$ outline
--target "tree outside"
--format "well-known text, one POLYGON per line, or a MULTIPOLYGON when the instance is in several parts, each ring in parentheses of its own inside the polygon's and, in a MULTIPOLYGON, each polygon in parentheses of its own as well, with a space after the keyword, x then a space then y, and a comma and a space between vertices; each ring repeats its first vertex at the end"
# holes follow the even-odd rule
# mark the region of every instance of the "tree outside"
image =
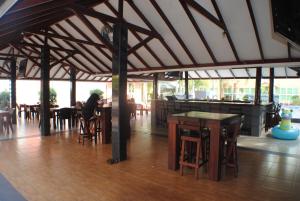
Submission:
POLYGON ((90 95, 94 94, 94 93, 99 95, 100 99, 103 99, 103 96, 104 92, 102 90, 98 89, 92 89, 94 90, 90 90, 90 95))
POLYGON ((3 108, 9 107, 10 103, 10 93, 8 91, 4 91, 0 93, 0 109, 5 109, 3 108))

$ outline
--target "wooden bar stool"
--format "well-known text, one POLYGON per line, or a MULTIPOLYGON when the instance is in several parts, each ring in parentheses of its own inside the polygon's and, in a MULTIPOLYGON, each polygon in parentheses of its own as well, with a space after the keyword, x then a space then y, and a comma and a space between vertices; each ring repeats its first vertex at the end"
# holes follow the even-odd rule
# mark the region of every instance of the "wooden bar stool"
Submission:
POLYGON ((191 136, 193 135, 188 136, 182 135, 181 138, 181 151, 179 165, 180 163, 180 171, 181 177, 183 174, 183 168, 186 167, 190 167, 195 169, 195 178, 198 179, 199 169, 203 165, 208 162, 208 154, 209 146, 206 145, 209 144, 209 129, 203 129, 197 126, 187 125, 179 125, 179 127, 180 131, 184 130, 190 132, 195 131, 193 132, 198 132, 198 135, 191 136), (194 154, 194 149, 193 145, 196 144, 196 150, 194 154), (202 161, 200 164, 200 160, 202 161))
POLYGON ((230 167, 234 169, 234 176, 237 177, 238 175, 238 160, 237 143, 237 139, 240 134, 240 132, 244 122, 244 115, 241 115, 241 118, 240 125, 236 127, 232 127, 226 128, 228 127, 223 128, 221 136, 222 136, 221 141, 222 145, 221 152, 222 152, 221 157, 223 157, 223 164, 224 164, 228 167, 230 167), (224 151, 225 145, 226 143, 226 151, 224 151))

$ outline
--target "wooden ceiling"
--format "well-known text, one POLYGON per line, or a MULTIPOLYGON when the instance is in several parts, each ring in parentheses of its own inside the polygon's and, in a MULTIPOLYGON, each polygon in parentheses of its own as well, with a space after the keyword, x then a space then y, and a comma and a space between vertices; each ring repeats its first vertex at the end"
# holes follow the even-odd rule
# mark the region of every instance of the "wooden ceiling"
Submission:
MULTIPOLYGON (((133 79, 151 79, 153 72, 161 72, 179 70, 189 70, 190 78, 206 78, 202 76, 194 77, 201 72, 214 71, 220 78, 227 68, 233 78, 238 78, 230 69, 260 66, 267 67, 284 67, 285 72, 290 71, 289 67, 300 66, 300 51, 273 33, 269 0, 228 0, 224 1, 220 0, 124 0, 124 18, 122 22, 126 22, 129 30, 128 39, 128 67, 129 77, 133 79)), ((28 59, 25 79, 40 79, 40 54, 43 43, 44 37, 48 37, 49 44, 51 48, 51 68, 50 75, 53 80, 68 80, 70 67, 77 68, 77 80, 94 81, 110 81, 113 47, 101 34, 101 30, 104 25, 111 27, 119 22, 117 8, 118 0, 19 0, 0 20, 0 78, 9 78, 10 66, 10 58, 16 57, 18 64, 24 57, 28 59)), ((287 73, 282 77, 295 77, 293 73, 287 73)), ((214 77, 207 73, 209 79, 214 77)))

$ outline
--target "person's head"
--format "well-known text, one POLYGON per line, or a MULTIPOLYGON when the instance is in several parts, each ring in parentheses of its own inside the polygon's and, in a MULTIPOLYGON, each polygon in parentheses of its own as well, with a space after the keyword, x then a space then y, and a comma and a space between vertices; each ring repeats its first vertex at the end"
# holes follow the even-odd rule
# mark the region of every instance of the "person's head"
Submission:
POLYGON ((95 93, 91 94, 91 95, 87 101, 86 104, 89 104, 87 105, 97 103, 100 98, 98 94, 95 93))

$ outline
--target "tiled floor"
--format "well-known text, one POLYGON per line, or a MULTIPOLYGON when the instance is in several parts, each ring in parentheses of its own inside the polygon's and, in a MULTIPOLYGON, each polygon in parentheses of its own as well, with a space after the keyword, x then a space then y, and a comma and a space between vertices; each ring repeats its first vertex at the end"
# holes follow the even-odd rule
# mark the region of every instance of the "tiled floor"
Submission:
MULTIPOLYGON (((238 146, 249 149, 253 149, 258 150, 271 152, 279 154, 283 154, 300 158, 300 137, 296 140, 281 140, 273 138, 272 138, 271 134, 271 130, 269 130, 266 134, 260 137, 258 137, 240 136, 238 140, 238 146)), ((293 123, 293 126, 300 129, 300 124, 293 123)))
POLYGON ((300 158, 283 155, 240 149, 239 154, 240 165, 238 178, 234 178, 231 168, 227 170, 221 182, 208 181, 206 172, 202 169, 199 180, 195 180, 192 170, 186 169, 183 177, 179 176, 179 172, 168 170, 167 165, 167 138, 150 134, 148 117, 144 116, 135 122, 132 121, 133 134, 128 143, 128 160, 111 166, 105 162, 111 157, 111 145, 96 145, 89 143, 84 146, 77 143, 77 134, 69 132, 62 134, 57 134, 50 137, 34 137, 0 141, 0 172, 12 183, 15 188, 29 200, 70 201, 114 200, 118 201, 141 200, 156 200, 160 201, 169 200, 237 200, 246 200, 293 201, 300 200, 300 158))

